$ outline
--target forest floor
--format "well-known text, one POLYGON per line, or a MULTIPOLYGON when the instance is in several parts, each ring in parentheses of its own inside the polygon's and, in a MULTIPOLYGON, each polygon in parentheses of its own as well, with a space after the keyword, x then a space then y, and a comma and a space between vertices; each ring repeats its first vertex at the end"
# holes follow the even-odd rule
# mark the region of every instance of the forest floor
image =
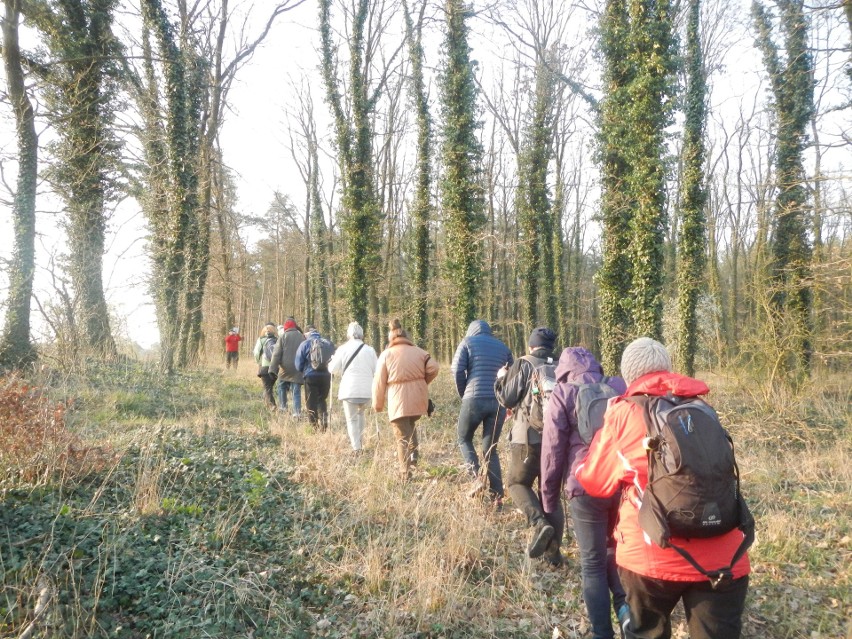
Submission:
MULTIPOLYGON (((239 371, 208 370, 165 377, 140 364, 105 366, 63 377, 55 373, 35 384, 45 395, 12 377, 0 381, 0 637, 187 637, 577 638, 587 636, 577 551, 568 523, 564 566, 556 570, 524 556, 529 530, 509 501, 501 514, 467 495, 470 487, 454 440, 458 403, 446 365, 432 389, 439 412, 420 422, 422 458, 414 480, 402 486, 397 479, 393 436, 384 415, 370 415, 364 456, 351 456, 340 404, 335 400, 329 432, 315 433, 305 423, 269 414, 263 407, 253 365, 244 360, 239 371)), ((816 383, 800 396, 745 390, 733 380, 711 377, 711 399, 735 438, 744 491, 758 522, 744 638, 851 638, 852 600, 852 386, 846 376, 816 383)), ((687 637, 681 613, 677 615, 674 637, 687 637)))

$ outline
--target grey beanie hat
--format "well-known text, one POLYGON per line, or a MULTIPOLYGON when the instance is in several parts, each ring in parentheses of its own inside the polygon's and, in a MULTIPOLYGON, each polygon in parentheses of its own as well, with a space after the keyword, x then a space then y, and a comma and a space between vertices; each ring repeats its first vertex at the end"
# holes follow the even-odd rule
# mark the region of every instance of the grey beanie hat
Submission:
POLYGON ((665 346, 659 342, 648 337, 640 337, 629 344, 622 355, 621 364, 621 374, 628 386, 641 376, 649 373, 661 371, 671 371, 672 365, 671 358, 665 346))

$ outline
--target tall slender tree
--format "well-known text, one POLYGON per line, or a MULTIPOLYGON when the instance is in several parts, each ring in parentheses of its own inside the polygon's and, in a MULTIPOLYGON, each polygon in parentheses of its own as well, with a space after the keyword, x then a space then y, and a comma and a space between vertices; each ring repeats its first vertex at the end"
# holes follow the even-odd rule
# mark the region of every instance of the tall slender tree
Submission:
POLYGON ((351 32, 348 38, 349 49, 347 94, 348 100, 344 101, 337 75, 335 48, 332 36, 331 15, 332 0, 320 0, 321 69, 326 91, 326 99, 332 112, 335 130, 335 139, 342 173, 343 211, 341 224, 346 244, 346 299, 350 316, 368 330, 371 310, 373 317, 372 335, 375 343, 380 343, 377 296, 375 286, 381 263, 378 238, 381 230, 381 215, 374 191, 373 126, 373 114, 385 84, 384 75, 372 88, 370 74, 372 67, 365 62, 365 53, 369 59, 371 52, 366 50, 371 4, 368 0, 357 0, 351 20, 351 32))
POLYGON ((26 89, 19 38, 20 0, 4 0, 5 12, 2 22, 3 58, 6 75, 8 95, 14 111, 17 137, 18 163, 18 174, 13 206, 14 244, 12 259, 9 265, 9 296, 7 301, 5 323, 0 344, 0 369, 23 366, 35 360, 37 354, 30 338, 30 305, 32 296, 35 260, 36 196, 38 153, 38 139, 35 128, 34 111, 26 89))
POLYGON ((192 52, 181 50, 172 24, 159 0, 142 0, 144 26, 143 61, 145 69, 145 85, 141 93, 141 109, 146 127, 142 137, 146 160, 145 188, 143 202, 152 230, 153 286, 161 338, 161 368, 167 371, 185 363, 186 349, 181 352, 180 339, 186 305, 187 261, 197 246, 191 235, 198 208, 199 143, 202 88, 199 84, 204 77, 192 52), (149 32, 156 38, 162 67, 163 87, 159 83, 152 47, 149 43, 149 32), (160 110, 161 96, 164 102, 164 114, 160 110))
POLYGON ((520 259, 525 319, 528 329, 543 322, 554 328, 558 326, 558 321, 555 286, 553 232, 554 226, 550 192, 548 186, 548 168, 553 152, 553 117, 555 93, 555 83, 552 68, 553 62, 546 59, 548 52, 540 51, 537 55, 534 73, 535 80, 528 123, 525 130, 519 162, 518 224, 521 236, 520 259), (539 313, 539 297, 544 301, 544 313, 539 313))
POLYGON ((762 54, 772 87, 777 134, 775 161, 777 187, 771 243, 773 288, 771 303, 773 310, 772 319, 778 344, 790 337, 791 344, 782 360, 784 367, 796 377, 810 374, 812 352, 812 291, 809 283, 812 253, 809 237, 808 196, 803 160, 807 131, 814 107, 812 58, 808 48, 808 25, 802 0, 775 0, 781 12, 780 25, 784 40, 785 56, 782 62, 779 47, 773 42, 771 16, 760 2, 754 0, 752 10, 757 30, 757 45, 762 54))
POLYGON ((604 230, 604 263, 600 273, 603 364, 606 370, 614 370, 627 339, 639 335, 661 338, 665 215, 665 129, 670 120, 675 64, 671 9, 669 0, 609 0, 601 22, 601 46, 604 59, 606 95, 601 111, 601 131, 604 193, 602 199, 604 230))
POLYGON ((629 22, 625 0, 607 0, 600 24, 600 49, 603 65, 604 97, 600 104, 599 157, 601 165, 602 194, 601 199, 603 262, 597 274, 600 298, 601 336, 601 353, 604 370, 610 373, 618 370, 620 357, 632 331, 630 319, 630 293, 632 286, 632 271, 628 250, 631 240, 630 225, 632 207, 626 185, 629 174, 628 144, 631 124, 625 116, 629 111, 629 85, 635 74, 628 60, 629 22))
POLYGON ((56 160, 47 172, 50 181, 63 200, 67 216, 66 230, 69 244, 68 266, 75 291, 75 322, 81 329, 78 338, 88 352, 109 357, 116 353, 103 286, 102 270, 109 202, 115 197, 115 177, 117 173, 117 144, 113 131, 119 48, 111 29, 117 0, 33 0, 22 5, 27 16, 45 37, 52 59, 44 66, 49 119, 59 135, 52 147, 56 160))
POLYGON ((662 335, 662 296, 664 272, 664 246, 666 223, 665 184, 666 180, 665 149, 665 129, 670 122, 676 63, 672 25, 672 11, 669 0, 628 0, 630 22, 630 61, 636 72, 629 88, 632 105, 627 119, 631 120, 630 156, 630 176, 627 183, 633 205, 631 228, 630 256, 632 272, 630 300, 634 335, 645 335, 660 339, 662 335))
POLYGON ((417 161, 415 194, 411 212, 414 226, 414 251, 415 271, 413 295, 415 304, 412 331, 414 338, 419 345, 425 346, 428 324, 428 290, 429 286, 431 242, 430 237, 431 201, 430 203, 432 181, 431 166, 432 144, 432 124, 423 70, 424 58, 422 43, 422 27, 426 1, 422 3, 418 21, 415 25, 410 13, 407 1, 403 0, 407 38, 411 65, 410 92, 415 108, 417 123, 417 161))
POLYGON ((477 118, 477 90, 474 77, 474 62, 470 57, 467 20, 471 13, 462 0, 445 0, 446 31, 445 46, 446 63, 441 75, 443 128, 442 154, 443 162, 443 173, 440 185, 447 245, 446 252, 446 267, 449 281, 455 286, 453 305, 455 316, 460 328, 465 326, 475 318, 479 304, 482 267, 480 232, 485 223, 483 189, 481 178, 482 149, 477 134, 480 124, 477 118))
POLYGON ((704 278, 706 225, 704 207, 706 199, 703 168, 705 153, 704 143, 706 84, 699 29, 701 0, 689 0, 685 58, 687 78, 683 156, 683 168, 680 235, 678 240, 677 269, 678 319, 677 360, 679 368, 687 375, 694 375, 696 349, 698 341, 696 312, 698 299, 703 288, 704 278))

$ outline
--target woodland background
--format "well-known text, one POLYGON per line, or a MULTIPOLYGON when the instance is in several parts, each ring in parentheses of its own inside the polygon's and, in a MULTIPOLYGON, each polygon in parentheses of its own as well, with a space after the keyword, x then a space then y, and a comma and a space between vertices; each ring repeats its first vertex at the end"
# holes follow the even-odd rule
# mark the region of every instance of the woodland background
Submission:
MULTIPOLYGON (((711 400, 736 442, 744 489, 758 524, 743 635, 765 639, 849 637, 852 614, 851 416, 852 226, 850 147, 852 2, 842 0, 754 2, 645 0, 444 2, 343 0, 232 3, 228 0, 3 0, 0 151, 4 311, 0 353, 0 635, 20 637, 403 637, 410 639, 550 636, 577 639, 588 634, 575 545, 565 540, 566 566, 555 571, 525 557, 528 528, 509 500, 503 514, 467 496, 470 486, 455 443, 459 404, 446 363, 471 318, 484 317, 516 352, 535 324, 556 326, 562 345, 587 345, 614 371, 623 345, 638 334, 664 338, 682 373, 698 369, 713 389, 711 400), (438 415, 420 423, 422 457, 415 480, 401 487, 394 477, 395 445, 384 415, 370 414, 365 456, 351 457, 337 401, 326 433, 263 409, 253 360, 224 372, 222 338, 237 323, 250 346, 262 323, 291 314, 340 340, 354 317, 378 348, 387 317, 398 315, 443 367, 432 388, 438 415), (160 346, 143 354, 117 301, 121 294, 155 306, 160 346), (287 87, 280 114, 255 123, 264 135, 233 141, 242 113, 282 83, 287 87), (277 193, 243 168, 278 139, 286 140, 277 193), (137 253, 117 246, 145 248, 129 266, 144 287, 111 286, 103 255, 137 253)), ((679 612, 673 636, 687 635, 679 612)))
MULTIPOLYGON (((851 10, 848 2, 778 3, 615 1, 589 5, 530 0, 488 3, 285 2, 273 3, 6 0, 4 21, 5 117, 17 130, 17 145, 3 150, 4 207, 13 212, 15 249, 7 259, 3 359, 9 365, 32 360, 30 311, 55 345, 51 355, 68 365, 87 355, 110 357, 133 348, 103 296, 102 260, 127 208, 145 213, 148 289, 157 311, 161 367, 170 370, 220 356, 226 328, 239 324, 249 339, 262 323, 292 315, 341 339, 348 320, 359 319, 377 345, 388 316, 401 316, 419 342, 447 360, 470 319, 483 316, 516 351, 535 324, 556 326, 562 344, 587 344, 613 369, 624 343, 642 333, 666 339, 681 369, 745 367, 770 379, 802 380, 815 367, 832 371, 849 366, 852 280, 849 151, 851 10), (287 192, 269 192, 263 214, 240 201, 240 180, 219 140, 228 124, 230 92, 258 51, 295 24, 310 31, 316 55, 301 77, 287 76, 292 88, 283 118, 292 164, 281 171, 300 178, 287 192), (56 232, 65 242, 48 257, 33 250, 33 237, 56 232), (47 283, 31 297, 33 273, 47 283)), ((269 79, 279 83, 287 61, 269 79)))

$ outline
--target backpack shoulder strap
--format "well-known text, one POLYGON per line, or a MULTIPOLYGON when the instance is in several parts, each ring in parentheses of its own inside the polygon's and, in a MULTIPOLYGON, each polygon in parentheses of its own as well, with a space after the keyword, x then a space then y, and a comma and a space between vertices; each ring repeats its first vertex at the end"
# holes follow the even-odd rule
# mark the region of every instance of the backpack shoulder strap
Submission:
POLYGON ((362 342, 353 354, 347 361, 344 365, 341 374, 341 378, 346 371, 349 366, 358 354, 365 344, 362 340, 362 342))

